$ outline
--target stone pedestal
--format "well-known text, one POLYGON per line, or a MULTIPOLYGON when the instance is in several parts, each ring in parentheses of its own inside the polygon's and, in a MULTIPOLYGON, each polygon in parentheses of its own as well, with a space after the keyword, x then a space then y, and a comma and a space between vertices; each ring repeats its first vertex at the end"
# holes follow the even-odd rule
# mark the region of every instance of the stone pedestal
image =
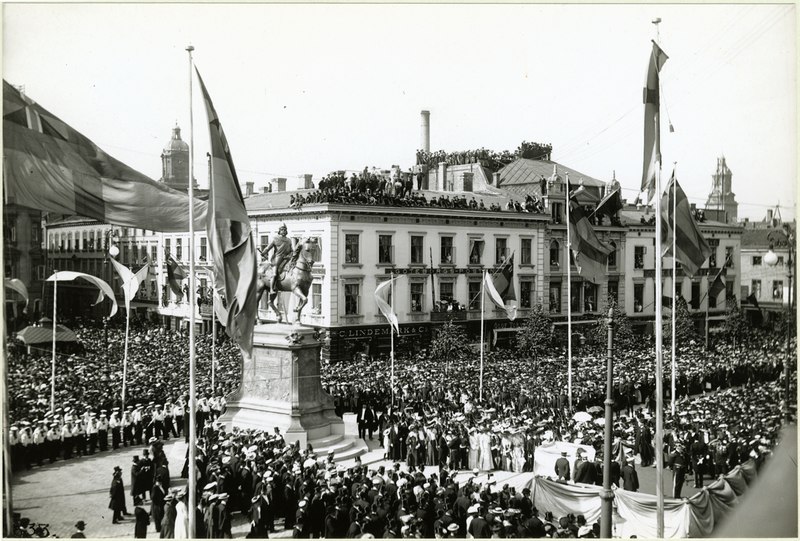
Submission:
POLYGON ((218 420, 227 427, 256 428, 272 432, 275 427, 279 427, 287 443, 299 441, 302 449, 309 442, 330 443, 341 440, 344 434, 344 422, 335 414, 333 399, 322 389, 320 381, 320 354, 321 344, 314 329, 286 324, 255 325, 253 357, 244 359, 242 381, 239 390, 228 396, 226 412, 218 420))

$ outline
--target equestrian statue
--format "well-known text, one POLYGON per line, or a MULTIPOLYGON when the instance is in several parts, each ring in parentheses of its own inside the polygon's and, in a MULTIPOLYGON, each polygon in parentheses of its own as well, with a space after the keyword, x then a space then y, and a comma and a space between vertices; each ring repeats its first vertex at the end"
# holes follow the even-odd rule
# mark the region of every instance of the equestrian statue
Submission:
POLYGON ((300 240, 287 238, 287 226, 283 223, 278 230, 278 234, 265 249, 260 251, 263 258, 258 270, 257 306, 264 292, 268 293, 269 305, 278 317, 278 323, 283 323, 283 314, 276 306, 274 302, 279 292, 291 292, 298 299, 294 311, 296 315, 295 323, 299 323, 302 309, 307 304, 308 294, 312 281, 313 254, 316 247, 315 239, 307 238, 300 240), (268 257, 272 251, 272 258, 268 257))

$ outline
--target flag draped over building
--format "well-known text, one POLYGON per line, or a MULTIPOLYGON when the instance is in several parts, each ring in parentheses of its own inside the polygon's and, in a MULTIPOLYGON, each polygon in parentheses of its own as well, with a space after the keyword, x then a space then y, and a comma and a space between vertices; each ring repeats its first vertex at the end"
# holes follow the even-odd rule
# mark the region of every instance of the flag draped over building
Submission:
POLYGON ((499 270, 492 274, 485 273, 485 286, 490 298, 497 306, 505 311, 508 318, 513 321, 516 317, 517 309, 513 280, 514 254, 505 262, 499 270))
POLYGON ((683 267, 688 276, 694 276, 711 253, 711 249, 698 227, 692 215, 688 200, 673 173, 666 190, 662 197, 661 210, 663 255, 673 256, 683 267), (675 254, 672 253, 672 237, 675 233, 675 254), (673 217, 673 196, 675 204, 675 212, 673 217))
POLYGON ((647 73, 646 83, 643 94, 643 101, 645 105, 644 130, 644 141, 643 174, 640 192, 648 191, 647 202, 652 200, 655 190, 655 178, 657 164, 661 162, 660 150, 659 117, 660 90, 659 73, 668 57, 654 41, 647 73))
POLYGON ((252 353, 253 333, 257 313, 256 296, 256 250, 251 234, 251 227, 243 199, 228 143, 213 104, 200 74, 196 71, 203 96, 209 123, 212 162, 208 212, 208 219, 206 225, 214 271, 215 289, 225 293, 227 312, 226 331, 248 355, 252 353))
POLYGON ((593 283, 599 283, 606 273, 607 259, 609 254, 613 251, 612 247, 601 241, 597 236, 582 206, 571 199, 569 219, 570 247, 573 253, 575 265, 580 275, 593 283))
POLYGON ((185 269, 170 255, 167 256, 167 270, 169 287, 178 298, 179 302, 183 296, 183 290, 181 286, 181 281, 187 278, 188 275, 185 269))
MULTIPOLYGON (((3 84, 3 132, 4 176, 8 202, 59 214, 78 215, 121 226, 140 227, 144 224, 151 230, 170 232, 188 231, 189 199, 187 195, 155 181, 108 155, 83 135, 25 96, 4 79, 3 84)), ((206 205, 205 201, 195 200, 195 224, 205 224, 206 205)))
POLYGON ((112 258, 109 258, 117 272, 120 276, 123 282, 122 287, 124 294, 127 313, 130 314, 130 304, 141 284, 146 281, 149 271, 149 266, 145 265, 138 271, 134 273, 128 268, 112 258))
POLYGON ((389 280, 387 280, 378 285, 374 294, 377 305, 382 315, 387 319, 394 329, 399 336, 399 323, 396 313, 393 311, 389 297, 389 293, 394 276, 389 280))

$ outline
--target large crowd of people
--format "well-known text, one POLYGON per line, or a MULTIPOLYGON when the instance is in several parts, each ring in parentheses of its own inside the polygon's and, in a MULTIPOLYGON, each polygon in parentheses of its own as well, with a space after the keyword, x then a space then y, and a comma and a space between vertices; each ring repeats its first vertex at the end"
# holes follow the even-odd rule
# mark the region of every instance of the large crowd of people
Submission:
POLYGON ((447 152, 443 150, 433 151, 417 150, 416 157, 416 165, 424 165, 430 168, 434 168, 440 163, 445 163, 449 165, 480 164, 495 171, 521 157, 536 159, 549 159, 552 152, 552 146, 523 141, 514 152, 506 150, 499 152, 483 148, 464 151, 447 152))
MULTIPOLYGON (((478 361, 470 354, 444 363, 431 360, 425 352, 394 362, 362 356, 352 362, 322 365, 322 384, 334 398, 337 413, 355 412, 361 437, 377 438, 392 466, 340 466, 333 456, 322 457, 283 438, 279 431, 226 430, 213 422, 224 409, 224 396, 238 384, 241 368, 237 349, 226 339, 220 340, 214 390, 210 383, 210 338, 199 335, 197 350, 200 398, 198 405, 198 537, 229 538, 234 516, 249 523, 252 537, 266 537, 278 527, 293 531, 293 537, 529 537, 598 537, 597 527, 578 516, 553 517, 544 509, 536 510, 529 492, 477 482, 478 475, 498 470, 533 472, 536 447, 563 441, 596 451, 594 461, 585 453, 574 462, 560 461, 551 475, 560 482, 602 484, 603 401, 605 397, 605 357, 586 354, 575 357, 572 381, 573 408, 569 404, 564 357, 522 360, 512 351, 497 351, 486 355, 481 388, 478 361), (467 470, 476 474, 468 483, 455 483, 455 474, 467 470)), ((101 327, 73 323, 84 349, 60 360, 56 370, 57 411, 49 408, 50 355, 12 347, 9 368, 12 462, 18 468, 105 451, 129 444, 149 447, 131 466, 136 479, 130 488, 136 516, 153 521, 162 538, 186 536, 186 491, 171 487, 162 443, 187 432, 186 389, 176 389, 173 381, 187 381, 187 338, 179 333, 137 326, 132 330, 127 373, 127 406, 120 404, 122 370, 121 329, 111 328, 108 342, 101 327), (149 495, 150 510, 144 509, 144 497, 149 495)), ((663 450, 653 448, 654 370, 650 352, 624 352, 615 361, 612 480, 629 491, 639 489, 634 466, 648 467, 660 459, 674 472, 677 498, 687 473, 701 486, 704 476, 714 477, 753 457, 759 465, 777 442, 781 425, 784 352, 765 337, 736 351, 723 344, 713 353, 688 348, 679 354, 675 412, 665 406, 666 439, 663 450)), ((118 494, 117 471, 112 489, 113 519, 119 521, 128 510, 118 494)), ((669 374, 665 375, 665 397, 669 397, 669 374)))

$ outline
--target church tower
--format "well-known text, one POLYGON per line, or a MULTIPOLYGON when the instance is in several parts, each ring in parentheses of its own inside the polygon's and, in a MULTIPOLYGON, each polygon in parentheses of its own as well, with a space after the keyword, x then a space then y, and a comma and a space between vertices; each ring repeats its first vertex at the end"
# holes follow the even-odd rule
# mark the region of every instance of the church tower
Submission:
MULTIPOLYGON (((161 182, 163 182, 172 188, 183 191, 188 191, 189 183, 189 145, 181 139, 181 131, 177 124, 172 131, 172 136, 170 140, 164 148, 161 155, 162 163, 162 175, 161 182)), ((197 185, 195 180, 194 186, 196 189, 197 185)))
POLYGON ((736 223, 738 219, 738 204, 735 199, 735 195, 732 191, 732 175, 731 171, 726 164, 725 157, 717 158, 717 166, 716 171, 712 176, 712 190, 708 198, 706 205, 706 210, 715 210, 724 213, 726 223, 736 223))

